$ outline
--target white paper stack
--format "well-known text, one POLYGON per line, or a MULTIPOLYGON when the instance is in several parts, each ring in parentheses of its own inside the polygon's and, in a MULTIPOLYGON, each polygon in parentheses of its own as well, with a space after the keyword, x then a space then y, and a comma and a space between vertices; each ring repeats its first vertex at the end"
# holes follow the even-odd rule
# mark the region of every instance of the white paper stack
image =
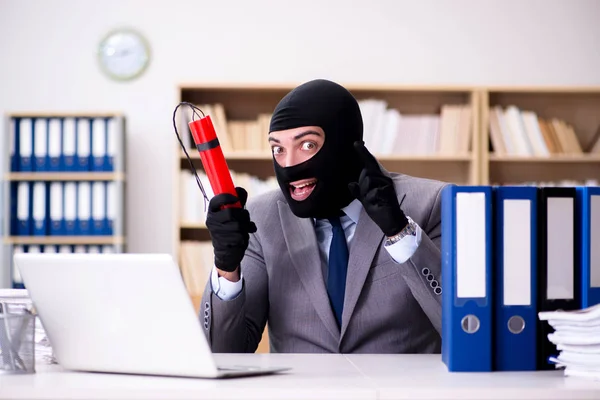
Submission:
POLYGON ((555 331, 548 335, 548 339, 557 346, 559 353, 557 357, 552 357, 549 361, 554 363, 559 367, 564 367, 565 376, 580 376, 600 380, 600 304, 582 310, 542 312, 538 313, 540 320, 546 320, 555 331))
MULTIPOLYGON (((25 309, 33 312, 33 305, 26 289, 0 289, 0 300, 6 307, 9 313, 18 313, 25 309)), ((36 317, 34 338, 35 342, 35 355, 36 363, 45 364, 54 364, 56 363, 49 340, 39 317, 36 317)))

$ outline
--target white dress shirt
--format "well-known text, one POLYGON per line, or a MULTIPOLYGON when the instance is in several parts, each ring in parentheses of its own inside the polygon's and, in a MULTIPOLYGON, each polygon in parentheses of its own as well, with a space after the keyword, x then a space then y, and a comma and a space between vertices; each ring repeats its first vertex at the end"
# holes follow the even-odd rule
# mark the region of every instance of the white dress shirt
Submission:
MULTIPOLYGON (((415 236, 410 235, 403 238, 399 241, 389 246, 385 246, 392 259, 398 263, 402 263, 408 260, 414 253, 418 247, 421 241, 421 229, 417 224, 415 236)), ((213 265, 211 276, 211 285, 214 293, 222 300, 229 300, 233 299, 241 292, 243 284, 243 272, 241 271, 240 279, 236 282, 230 281, 223 277, 219 277, 216 269, 213 265)), ((326 281, 329 249, 333 234, 331 224, 326 220, 314 220, 316 234, 325 281, 326 281)), ((345 234, 348 245, 351 243, 359 218, 362 208, 362 204, 356 199, 343 209, 345 215, 340 218, 345 234)))

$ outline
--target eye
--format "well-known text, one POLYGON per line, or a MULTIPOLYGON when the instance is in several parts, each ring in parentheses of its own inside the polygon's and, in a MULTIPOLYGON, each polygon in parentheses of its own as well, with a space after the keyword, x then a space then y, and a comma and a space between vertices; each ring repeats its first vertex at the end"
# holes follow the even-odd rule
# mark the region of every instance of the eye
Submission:
POLYGON ((303 151, 304 150, 308 150, 306 151, 314 150, 317 148, 317 144, 315 142, 309 141, 305 141, 307 142, 303 142, 301 147, 303 151))
POLYGON ((283 152, 283 148, 279 146, 272 146, 272 151, 273 155, 277 155, 282 153, 283 152))

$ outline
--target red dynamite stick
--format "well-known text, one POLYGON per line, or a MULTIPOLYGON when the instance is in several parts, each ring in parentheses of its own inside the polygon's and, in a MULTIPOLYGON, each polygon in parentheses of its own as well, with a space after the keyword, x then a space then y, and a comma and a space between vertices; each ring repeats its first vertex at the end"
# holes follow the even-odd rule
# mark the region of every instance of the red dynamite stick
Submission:
MULTIPOLYGON (((237 197, 238 195, 236 191, 224 156, 221 148, 213 125, 209 115, 203 118, 189 122, 189 126, 203 165, 212 188, 214 194, 229 193, 237 197)), ((241 202, 236 202, 235 204, 223 206, 225 208, 236 207, 241 208, 241 202)))

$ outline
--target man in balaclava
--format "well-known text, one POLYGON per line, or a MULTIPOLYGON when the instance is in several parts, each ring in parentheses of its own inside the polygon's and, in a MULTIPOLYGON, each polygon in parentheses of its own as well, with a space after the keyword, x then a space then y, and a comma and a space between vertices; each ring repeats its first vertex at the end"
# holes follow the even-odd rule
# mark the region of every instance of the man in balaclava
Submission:
POLYGON ((203 297, 201 313, 205 332, 214 352, 255 352, 268 320, 271 351, 279 352, 439 352, 441 327, 440 220, 439 194, 445 183, 386 172, 365 147, 362 140, 363 126, 359 105, 351 93, 340 85, 326 80, 314 80, 299 86, 286 95, 275 108, 270 125, 269 140, 273 148, 274 168, 280 189, 255 197, 246 205, 248 194, 243 188, 237 188, 238 197, 222 193, 211 199, 206 223, 210 232, 215 256, 215 266, 203 297), (238 201, 243 208, 222 208, 238 201))

